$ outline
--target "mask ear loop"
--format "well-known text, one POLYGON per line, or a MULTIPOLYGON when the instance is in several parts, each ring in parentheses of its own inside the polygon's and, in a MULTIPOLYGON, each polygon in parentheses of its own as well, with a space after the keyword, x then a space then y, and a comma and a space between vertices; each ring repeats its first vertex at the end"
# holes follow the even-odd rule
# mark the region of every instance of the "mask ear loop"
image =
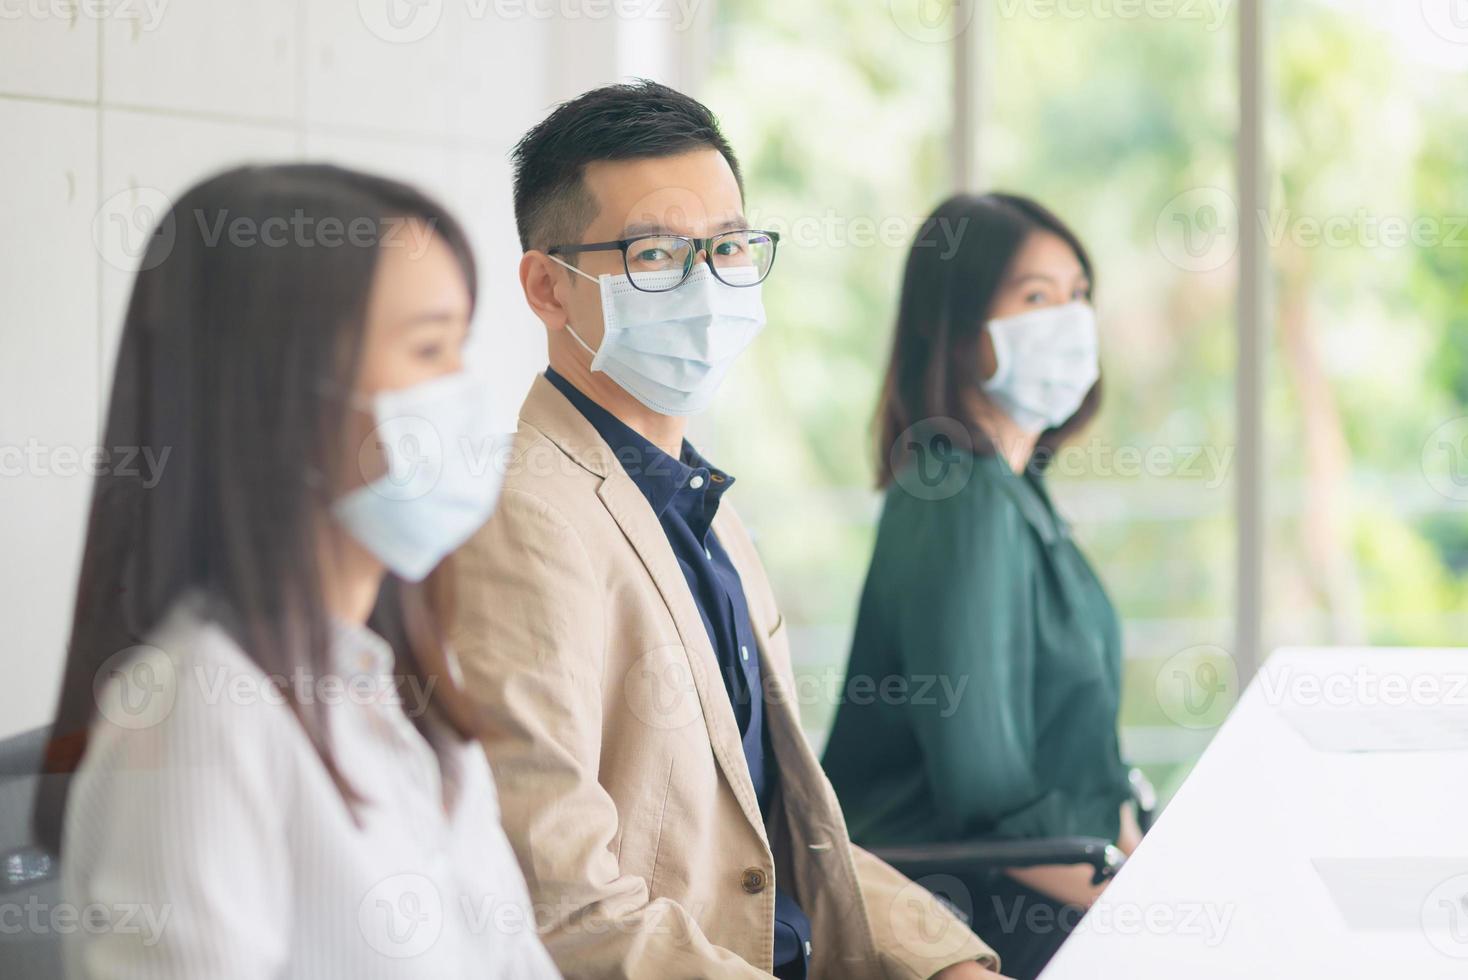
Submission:
MULTIPOLYGON (((600 285, 600 279, 592 276, 554 255, 547 255, 548 258, 574 273, 600 285)), ((568 319, 566 323, 567 330, 573 338, 594 360, 598 352, 590 347, 579 335, 571 324, 568 319)))

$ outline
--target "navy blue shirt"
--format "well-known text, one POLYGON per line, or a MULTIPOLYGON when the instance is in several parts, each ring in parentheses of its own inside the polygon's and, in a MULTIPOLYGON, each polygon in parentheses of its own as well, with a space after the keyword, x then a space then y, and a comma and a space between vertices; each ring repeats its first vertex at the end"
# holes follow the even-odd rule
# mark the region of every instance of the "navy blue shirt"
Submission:
MULTIPOLYGON (((768 818, 768 803, 779 776, 764 719, 760 657, 741 579, 711 527, 723 494, 733 485, 733 478, 705 461, 685 439, 679 459, 674 459, 578 390, 549 367, 545 376, 573 404, 604 439, 658 517, 687 582, 715 652, 741 733, 744 755, 763 814, 768 818)), ((790 895, 776 887, 774 965, 804 964, 810 936, 810 922, 790 895)))

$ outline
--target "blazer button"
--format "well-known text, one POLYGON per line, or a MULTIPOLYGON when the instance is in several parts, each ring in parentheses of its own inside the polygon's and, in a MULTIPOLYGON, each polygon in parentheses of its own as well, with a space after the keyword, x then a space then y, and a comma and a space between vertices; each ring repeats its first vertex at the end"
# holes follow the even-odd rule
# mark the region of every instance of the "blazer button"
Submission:
POLYGON ((763 891, 766 885, 766 873, 759 868, 751 867, 743 870, 741 882, 744 891, 750 894, 757 894, 763 891))

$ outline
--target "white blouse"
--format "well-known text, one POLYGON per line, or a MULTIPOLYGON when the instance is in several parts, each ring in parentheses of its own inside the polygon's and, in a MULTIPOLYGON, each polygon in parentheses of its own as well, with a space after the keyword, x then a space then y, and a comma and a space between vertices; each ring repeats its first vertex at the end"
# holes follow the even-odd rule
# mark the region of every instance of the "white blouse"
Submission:
POLYGON ((276 677, 302 697, 324 702, 337 765, 358 796, 358 824, 277 688, 193 598, 182 601, 146 645, 121 652, 105 665, 94 684, 99 712, 67 806, 62 862, 63 894, 79 918, 64 947, 68 976, 91 978, 212 978, 547 978, 559 975, 538 938, 524 880, 501 826, 492 777, 480 746, 445 736, 438 754, 409 719, 426 706, 426 693, 412 689, 401 696, 392 680, 393 656, 387 642, 364 627, 334 626, 331 677, 276 677))

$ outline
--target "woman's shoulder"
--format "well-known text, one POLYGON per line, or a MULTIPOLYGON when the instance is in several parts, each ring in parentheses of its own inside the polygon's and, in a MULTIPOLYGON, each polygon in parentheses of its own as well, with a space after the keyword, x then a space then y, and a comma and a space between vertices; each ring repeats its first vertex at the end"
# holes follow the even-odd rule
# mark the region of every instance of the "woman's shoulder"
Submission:
POLYGON ((1007 464, 991 457, 971 455, 956 465, 961 467, 946 493, 932 494, 925 485, 896 480, 887 488, 868 580, 875 594, 921 596, 980 588, 984 582, 1008 583, 1005 587, 1020 587, 1035 560, 1033 554, 1038 545, 1012 491, 1003 484, 1012 474, 996 471, 1007 464))
POLYGON ((179 601, 151 636, 151 645, 169 658, 176 670, 180 696, 189 699, 203 699, 210 703, 220 701, 235 707, 272 706, 287 710, 276 683, 284 679, 269 676, 245 650, 240 640, 227 624, 227 617, 218 607, 194 594, 179 601))
POLYGON ((219 839, 231 827, 246 825, 272 835, 282 833, 299 803, 298 776, 309 744, 270 679, 247 655, 220 620, 208 614, 208 607, 190 596, 177 602, 140 643, 109 658, 94 679, 95 711, 83 756, 68 792, 64 822, 66 888, 76 895, 91 895, 99 871, 129 875, 144 867, 152 875, 190 861, 203 849, 239 843, 219 839), (216 821, 222 807, 229 812, 226 821, 216 821))
POLYGON ((945 538, 955 535, 1005 535, 1023 526, 1024 516, 1014 491, 1005 484, 1016 480, 1004 462, 991 454, 956 452, 939 462, 916 460, 898 472, 886 489, 883 504, 882 523, 892 525, 904 535, 932 534, 945 538))
POLYGON ((197 593, 179 599, 143 642, 114 654, 104 662, 93 681, 96 713, 87 750, 141 752, 156 756, 177 752, 190 756, 229 744, 264 753, 288 740, 294 727, 277 723, 292 716, 278 678, 271 678, 249 657, 224 622, 197 593))
POLYGON ((248 656, 238 640, 225 623, 225 617, 218 606, 197 592, 191 592, 178 599, 167 614, 149 634, 149 645, 165 650, 179 663, 189 665, 207 665, 238 673, 263 674, 255 662, 248 656))

